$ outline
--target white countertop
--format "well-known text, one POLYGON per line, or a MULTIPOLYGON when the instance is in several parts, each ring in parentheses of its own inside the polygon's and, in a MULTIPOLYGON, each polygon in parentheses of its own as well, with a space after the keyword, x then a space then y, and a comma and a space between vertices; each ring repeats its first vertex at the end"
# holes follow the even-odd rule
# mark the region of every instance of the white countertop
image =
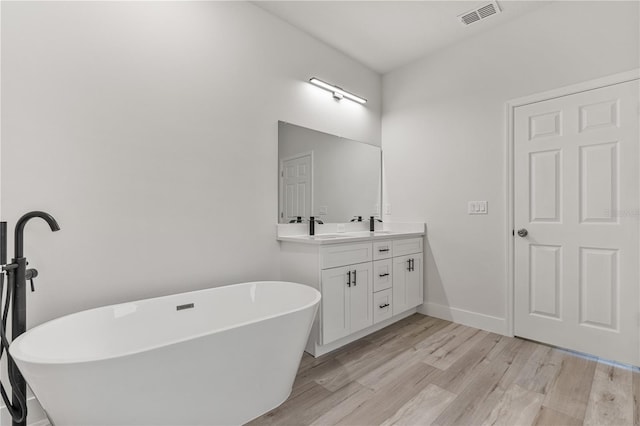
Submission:
POLYGON ((371 241, 396 238, 421 237, 425 235, 426 224, 422 223, 384 223, 381 229, 371 232, 367 230, 350 230, 346 232, 336 232, 337 224, 330 224, 316 225, 316 235, 308 235, 308 224, 279 224, 277 231, 277 241, 317 245, 371 241))

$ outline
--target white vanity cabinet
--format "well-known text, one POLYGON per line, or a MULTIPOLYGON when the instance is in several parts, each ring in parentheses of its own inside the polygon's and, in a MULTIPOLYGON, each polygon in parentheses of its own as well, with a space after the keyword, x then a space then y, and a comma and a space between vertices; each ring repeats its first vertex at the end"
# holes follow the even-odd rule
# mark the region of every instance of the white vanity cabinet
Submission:
POLYGON ((396 314, 423 303, 423 254, 422 238, 410 238, 412 239, 397 240, 393 242, 393 251, 395 256, 393 258, 393 313, 396 314))
POLYGON ((364 329, 373 324, 372 295, 372 264, 369 262, 322 270, 321 275, 321 291, 323 299, 321 305, 321 315, 323 319, 322 328, 322 340, 324 344, 332 342, 360 330, 364 329))
POLYGON ((326 245, 320 248, 320 259, 321 271, 320 288, 323 298, 321 305, 321 325, 322 343, 327 344, 373 325, 373 267, 372 263, 373 255, 373 245, 369 242, 362 243, 326 245))
POLYGON ((417 306, 423 303, 422 250, 423 235, 414 232, 406 236, 396 234, 383 237, 360 237, 355 241, 329 241, 317 237, 299 238, 302 242, 297 242, 296 237, 281 238, 281 271, 283 280, 303 283, 317 288, 322 294, 321 304, 305 350, 315 356, 319 356, 386 326, 415 312, 417 306))
POLYGON ((393 257, 393 290, 392 294, 393 300, 393 314, 397 314, 411 308, 419 305, 423 303, 423 296, 422 253, 393 257))

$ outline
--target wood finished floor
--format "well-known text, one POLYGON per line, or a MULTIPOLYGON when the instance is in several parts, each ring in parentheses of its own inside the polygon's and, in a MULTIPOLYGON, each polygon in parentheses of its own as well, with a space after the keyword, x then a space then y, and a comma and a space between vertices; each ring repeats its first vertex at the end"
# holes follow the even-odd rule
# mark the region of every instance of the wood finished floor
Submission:
POLYGON ((279 407, 252 421, 250 425, 521 425, 640 425, 640 373, 578 356, 571 353, 522 339, 506 337, 419 314, 415 314, 386 328, 331 353, 316 359, 304 353, 291 396, 279 407))

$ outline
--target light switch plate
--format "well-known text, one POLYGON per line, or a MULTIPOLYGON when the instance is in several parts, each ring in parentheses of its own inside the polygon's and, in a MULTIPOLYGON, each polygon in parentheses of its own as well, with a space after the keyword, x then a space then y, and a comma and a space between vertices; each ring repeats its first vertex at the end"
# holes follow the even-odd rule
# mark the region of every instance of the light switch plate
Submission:
POLYGON ((488 202, 486 201, 469 201, 468 204, 468 214, 471 215, 484 215, 488 214, 488 202))
POLYGON ((388 214, 387 215, 391 214, 391 204, 387 203, 384 206, 384 214, 388 214))

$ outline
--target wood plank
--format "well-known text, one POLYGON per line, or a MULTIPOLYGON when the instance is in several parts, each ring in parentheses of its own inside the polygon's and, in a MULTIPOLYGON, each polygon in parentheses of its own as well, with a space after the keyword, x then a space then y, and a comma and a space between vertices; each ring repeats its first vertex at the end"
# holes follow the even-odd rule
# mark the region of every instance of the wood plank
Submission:
POLYGON ((337 355, 352 353, 360 350, 365 347, 370 346, 370 343, 364 339, 359 339, 333 351, 316 358, 309 354, 304 352, 298 371, 298 375, 310 368, 314 368, 324 363, 335 359, 337 355))
POLYGON ((632 376, 633 395, 634 409, 634 413, 633 422, 634 426, 640 426, 640 373, 638 370, 634 369, 632 376))
POLYGON ((369 342, 368 345, 361 350, 349 353, 336 355, 335 361, 341 366, 316 379, 316 382, 320 384, 329 390, 334 391, 342 387, 346 384, 359 378, 396 357, 407 349, 398 345, 385 345, 376 347, 369 342))
POLYGON ((449 391, 458 394, 477 376, 479 368, 483 368, 486 361, 492 355, 494 351, 501 352, 505 347, 509 338, 490 333, 447 369, 434 378, 432 383, 449 391))
POLYGON ((555 410, 582 421, 584 417, 588 402, 595 370, 597 364, 594 360, 582 358, 570 353, 563 353, 559 372, 549 390, 543 403, 544 406, 555 410))
POLYGON ((517 352, 513 358, 509 367, 505 374, 501 379, 498 385, 505 390, 511 386, 516 381, 522 370, 531 357, 536 348, 539 344, 535 343, 531 341, 518 339, 521 343, 518 345, 517 352))
MULTIPOLYGON (((351 344, 334 352, 318 357, 313 365, 303 370, 298 372, 293 388, 293 397, 297 394, 299 387, 305 385, 310 382, 323 383, 331 380, 335 377, 344 374, 345 363, 344 360, 352 359, 358 359, 372 353, 373 345, 366 341, 362 340, 351 344)), ((330 390, 336 390, 345 385, 349 380, 343 380, 339 383, 336 383, 330 390)))
POLYGON ((311 423, 311 425, 318 426, 336 425, 345 417, 353 412, 357 408, 371 398, 374 392, 366 387, 362 387, 359 390, 345 399, 336 404, 311 423))
POLYGON ((318 358, 303 356, 291 396, 284 404, 253 421, 251 425, 326 425, 341 424, 354 425, 397 424, 478 425, 482 424, 545 425, 610 424, 632 424, 640 426, 640 370, 623 370, 564 351, 521 339, 495 335, 434 318, 416 315, 405 320, 401 325, 365 338, 318 358), (424 363, 425 358, 443 369, 424 363))
POLYGON ((365 389, 359 384, 354 382, 348 384, 344 387, 334 392, 329 392, 321 386, 316 383, 310 383, 305 386, 306 390, 294 397, 290 397, 285 403, 259 418, 249 423, 250 426, 267 425, 279 425, 288 424, 305 425, 310 424, 343 401, 350 399, 353 395, 365 389))
POLYGON ((584 421, 584 425, 631 425, 633 421, 634 411, 632 374, 631 370, 616 367, 599 362, 596 367, 592 386, 584 421))
POLYGON ((294 396, 286 400, 283 404, 247 424, 251 426, 268 425, 277 425, 292 421, 296 416, 301 415, 320 401, 331 395, 331 393, 321 386, 314 382, 309 382, 302 386, 299 392, 294 396))
POLYGON ((469 384, 436 420, 433 424, 442 425, 455 425, 478 424, 488 417, 493 407, 502 397, 505 390, 498 386, 501 381, 518 355, 518 350, 523 343, 521 339, 513 339, 508 342, 507 347, 483 368, 479 368, 477 375, 469 384))
POLYGON ((421 362, 419 358, 416 357, 417 352, 414 347, 409 349, 401 353, 389 361, 383 364, 359 378, 356 381, 374 391, 379 389, 387 385, 395 380, 398 374, 400 374, 405 370, 412 367, 415 364, 421 362))
POLYGON ((498 404, 494 407, 488 417, 483 423, 483 425, 500 426, 513 426, 511 425, 525 426, 532 425, 536 418, 542 405, 544 395, 524 389, 517 384, 513 384, 504 393, 498 404))
POLYGON ((562 361, 562 352, 556 349, 544 345, 538 344, 528 362, 523 368, 521 373, 516 382, 519 386, 525 389, 542 394, 547 394, 548 391, 559 371, 562 361))
POLYGON ((342 419, 338 424, 347 425, 377 425, 389 418, 397 411, 408 401, 419 393, 429 385, 429 377, 437 370, 433 367, 423 363, 418 363, 413 365, 396 376, 394 380, 378 390, 371 397, 342 419))
POLYGON ((430 384, 416 396, 403 405, 395 414, 382 423, 382 426, 401 425, 427 425, 432 423, 456 397, 456 395, 433 384, 430 384))
POLYGON ((342 368, 334 369, 331 373, 317 379, 316 382, 323 386, 330 391, 334 391, 348 383, 355 380, 380 366, 394 357, 399 348, 392 352, 386 353, 377 353, 371 352, 365 356, 354 360, 351 360, 345 364, 338 362, 342 368))
POLYGON ((534 426, 582 426, 582 421, 550 408, 543 406, 534 422, 534 426))
POLYGON ((449 368, 453 363, 459 359, 472 347, 488 335, 488 332, 456 324, 456 327, 445 327, 439 332, 433 335, 434 339, 428 338, 415 345, 422 355, 422 360, 426 363, 442 370, 449 368))
POLYGON ((408 330, 415 324, 427 322, 443 321, 436 318, 416 313, 412 315, 379 330, 363 338, 363 339, 373 343, 383 344, 390 339, 392 339, 400 332, 408 330))
MULTIPOLYGON (((523 367, 531 356, 537 344, 532 342, 515 338, 512 347, 505 350, 495 357, 495 361, 488 361, 491 363, 506 363, 507 368, 503 375, 486 397, 482 403, 480 403, 473 413, 472 418, 479 423, 488 421, 494 408, 499 406, 504 399, 508 397, 507 393, 511 388, 523 367)), ((536 410, 530 420, 535 419, 536 410)))
POLYGON ((370 336, 369 341, 373 344, 381 346, 391 344, 413 345, 416 342, 431 335, 450 324, 450 322, 431 317, 415 314, 422 319, 416 319, 402 328, 399 328, 389 331, 385 328, 377 332, 370 336))

